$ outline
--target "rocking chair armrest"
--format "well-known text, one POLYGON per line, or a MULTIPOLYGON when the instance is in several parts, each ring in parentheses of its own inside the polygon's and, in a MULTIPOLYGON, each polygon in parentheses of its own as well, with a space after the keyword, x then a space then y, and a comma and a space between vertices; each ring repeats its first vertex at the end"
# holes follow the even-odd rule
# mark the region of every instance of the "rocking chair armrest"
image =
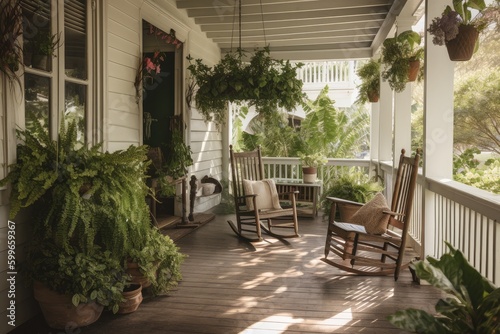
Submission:
POLYGON ((329 200, 333 202, 335 202, 341 204, 346 204, 360 206, 360 207, 364 205, 365 204, 353 201, 347 200, 341 198, 333 197, 325 197, 329 200))
POLYGON ((404 216, 405 214, 392 211, 388 210, 384 210, 383 213, 388 214, 392 216, 404 216))

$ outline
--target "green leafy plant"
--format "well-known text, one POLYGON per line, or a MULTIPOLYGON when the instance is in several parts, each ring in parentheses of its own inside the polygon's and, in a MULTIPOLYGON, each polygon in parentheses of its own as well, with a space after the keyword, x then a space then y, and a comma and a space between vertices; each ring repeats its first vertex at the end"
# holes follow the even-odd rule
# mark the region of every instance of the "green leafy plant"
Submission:
POLYGON ((489 334, 500 333, 500 288, 496 287, 467 262, 462 252, 453 248, 450 244, 446 243, 450 251, 438 259, 428 256, 426 261, 418 261, 412 265, 418 277, 428 282, 435 287, 443 291, 447 296, 439 300, 435 307, 437 314, 430 314, 422 310, 410 309, 399 311, 387 318, 396 327, 416 333, 480 333, 489 334))
POLYGON ((316 168, 322 165, 325 165, 328 161, 328 160, 325 155, 324 155, 320 153, 315 153, 311 154, 304 154, 299 156, 302 165, 306 167, 316 167, 316 168))
POLYGON ((61 33, 51 34, 48 32, 39 31, 33 39, 28 40, 28 48, 30 48, 34 55, 40 55, 56 57, 57 56, 55 52, 62 44, 61 41, 61 33))
POLYGON ((174 127, 172 130, 172 136, 170 141, 167 145, 163 145, 161 148, 162 155, 164 160, 159 167, 155 169, 152 176, 159 182, 160 193, 164 196, 175 196, 175 184, 172 182, 184 176, 188 173, 188 167, 193 164, 192 156, 192 151, 190 147, 184 143, 181 131, 174 127))
POLYGON ((19 41, 22 34, 22 13, 20 1, 10 0, 5 0, 0 3, 0 72, 4 74, 10 82, 17 82, 21 88, 20 80, 16 72, 23 66, 22 58, 23 52, 19 41))
POLYGON ((377 102, 380 95, 380 69, 381 65, 380 60, 370 59, 365 62, 358 68, 356 73, 361 80, 361 83, 358 87, 358 97, 356 102, 363 104, 369 101, 372 102, 377 102))
POLYGON ((274 59, 270 57, 269 46, 260 50, 256 50, 248 62, 244 62, 245 52, 240 49, 233 53, 226 54, 220 62, 212 67, 205 65, 201 59, 188 58, 190 63, 188 69, 198 87, 195 97, 195 103, 198 110, 206 122, 214 121, 219 126, 225 123, 226 119, 228 102, 247 101, 248 104, 256 107, 257 112, 267 114, 274 112, 278 107, 292 110, 301 103, 304 97, 302 90, 302 81, 298 79, 296 71, 302 64, 293 65, 288 61, 274 59))
POLYGON ((140 270, 151 283, 153 294, 161 294, 169 291, 172 287, 176 286, 178 281, 182 279, 180 268, 185 256, 179 252, 178 248, 170 237, 164 235, 154 228, 148 230, 144 237, 130 250, 129 259, 138 264, 140 270))
POLYGON ((325 200, 328 197, 336 197, 360 203, 365 203, 374 197, 376 193, 382 191, 383 187, 379 183, 372 180, 366 174, 355 170, 351 170, 331 178, 325 181, 325 190, 322 195, 322 200, 321 202, 324 213, 330 212, 331 201, 325 200))
MULTIPOLYGON (((21 142, 18 147, 17 162, 11 165, 9 174, 0 183, 4 185, 10 183, 11 191, 10 195, 11 207, 10 217, 14 218, 22 208, 30 208, 33 231, 31 243, 37 246, 31 250, 24 267, 33 273, 32 278, 48 284, 54 290, 72 294, 74 303, 95 300, 116 310, 117 294, 123 290, 123 272, 126 259, 135 251, 143 250, 154 240, 154 263, 158 264, 159 275, 154 289, 165 292, 179 277, 179 262, 174 257, 183 258, 173 243, 151 227, 149 208, 145 200, 149 190, 145 183, 149 162, 146 158, 146 146, 131 146, 126 150, 110 153, 101 151, 99 145, 89 147, 77 141, 77 124, 74 120, 66 126, 62 123, 57 140, 52 140, 44 127, 38 122, 34 122, 29 130, 18 130, 18 136, 21 142), (155 240, 155 233, 160 236, 155 240)), ((143 265, 146 271, 145 259, 143 265)))
POLYGON ((385 40, 382 49, 382 63, 384 66, 382 73, 382 78, 388 81, 391 88, 397 92, 401 92, 405 89, 406 84, 409 80, 409 73, 412 62, 418 62, 418 80, 421 80, 422 76, 424 49, 420 46, 421 40, 421 36, 413 31, 409 30, 403 32, 396 36, 385 40))
POLYGON ((112 256, 110 251, 102 251, 99 247, 95 247, 92 253, 82 253, 75 249, 62 249, 48 241, 32 244, 29 257, 24 273, 31 281, 39 281, 54 291, 71 296, 73 305, 77 306, 81 303, 85 303, 94 301, 106 307, 116 313, 119 307, 119 303, 123 300, 122 292, 128 280, 128 276, 125 272, 122 263, 112 256))
POLYGON ((0 181, 3 186, 11 182, 11 205, 10 218, 14 218, 21 208, 32 207, 38 214, 33 218, 34 234, 42 238, 51 239, 59 247, 69 250, 71 245, 84 251, 91 250, 97 242, 117 255, 124 254, 131 231, 129 227, 137 225, 125 224, 131 220, 139 226, 149 226, 149 213, 146 203, 142 204, 149 188, 144 184, 146 165, 145 147, 131 147, 127 150, 110 153, 100 151, 100 145, 89 147, 77 141, 77 122, 72 122, 66 127, 62 125, 57 140, 52 140, 40 122, 33 122, 32 130, 16 131, 22 143, 18 147, 17 162, 10 166, 10 172, 6 178, 0 181))
MULTIPOLYGON (((440 17, 433 18, 428 30, 433 37, 433 43, 436 45, 444 45, 449 41, 455 39, 459 32, 459 26, 468 26, 473 27, 480 32, 484 30, 488 25, 494 22, 498 22, 499 16, 498 17, 499 4, 498 0, 487 7, 484 0, 455 0, 453 3, 453 7, 447 6, 440 17), (477 11, 476 15, 473 15, 472 10, 476 10, 477 11)), ((479 41, 477 40, 475 49, 477 50, 479 41)))

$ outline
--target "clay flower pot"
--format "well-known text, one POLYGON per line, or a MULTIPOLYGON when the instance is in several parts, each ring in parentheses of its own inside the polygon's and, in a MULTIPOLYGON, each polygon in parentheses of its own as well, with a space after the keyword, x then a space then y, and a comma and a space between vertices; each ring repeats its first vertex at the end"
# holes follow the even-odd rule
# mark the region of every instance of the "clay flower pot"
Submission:
POLYGON ((133 283, 126 287, 125 288, 122 294, 126 301, 120 303, 118 314, 126 314, 131 313, 137 310, 143 299, 142 292, 142 285, 133 283))

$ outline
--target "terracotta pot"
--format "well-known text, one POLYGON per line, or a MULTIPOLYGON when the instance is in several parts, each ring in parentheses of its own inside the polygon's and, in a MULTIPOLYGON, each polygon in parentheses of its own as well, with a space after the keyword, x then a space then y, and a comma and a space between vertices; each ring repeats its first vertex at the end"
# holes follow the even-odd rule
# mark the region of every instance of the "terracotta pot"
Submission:
POLYGON ((140 284, 143 288, 149 287, 151 284, 147 277, 144 276, 140 270, 138 264, 134 262, 127 262, 127 266, 126 273, 130 275, 131 277, 131 282, 134 283, 140 284))
POLYGON ((42 282, 34 281, 34 297, 38 302, 47 323, 51 328, 58 329, 74 328, 86 326, 91 324, 98 320, 103 310, 103 306, 96 303, 97 302, 81 303, 75 307, 72 303, 71 296, 61 294, 48 288, 42 282))
POLYGON ((378 92, 374 91, 369 91, 367 94, 369 102, 374 103, 375 103, 379 101, 379 96, 378 92))
POLYGON ((473 54, 479 34, 478 30, 472 26, 460 25, 458 34, 455 38, 451 40, 446 42, 446 45, 450 60, 455 61, 466 61, 470 60, 473 54))
POLYGON ((316 182, 317 176, 317 168, 315 167, 304 167, 302 168, 303 174, 303 182, 306 183, 312 183, 316 182))
POLYGON ((131 284, 125 288, 122 294, 125 299, 125 301, 120 304, 118 313, 122 314, 126 314, 131 313, 137 310, 143 299, 142 292, 142 286, 139 284, 131 284))
POLYGON ((408 82, 412 82, 416 80, 418 76, 420 67, 420 61, 418 60, 414 61, 411 61, 408 75, 408 82))

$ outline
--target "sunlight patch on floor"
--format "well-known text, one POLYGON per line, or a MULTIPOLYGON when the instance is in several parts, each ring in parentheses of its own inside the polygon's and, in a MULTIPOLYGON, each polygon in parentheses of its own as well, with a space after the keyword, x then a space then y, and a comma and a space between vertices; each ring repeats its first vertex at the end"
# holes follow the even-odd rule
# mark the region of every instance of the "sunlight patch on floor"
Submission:
POLYGON ((352 312, 351 308, 347 308, 347 309, 343 311, 328 319, 322 320, 324 321, 319 322, 319 325, 330 326, 337 326, 341 327, 346 325, 353 320, 352 312))
POLYGON ((292 314, 283 313, 285 314, 278 314, 270 316, 260 321, 255 323, 249 327, 239 333, 242 334, 251 334, 257 332, 262 333, 262 330, 272 331, 272 333, 285 333, 288 328, 289 327, 296 324, 301 323, 305 320, 301 318, 294 318, 292 314))

